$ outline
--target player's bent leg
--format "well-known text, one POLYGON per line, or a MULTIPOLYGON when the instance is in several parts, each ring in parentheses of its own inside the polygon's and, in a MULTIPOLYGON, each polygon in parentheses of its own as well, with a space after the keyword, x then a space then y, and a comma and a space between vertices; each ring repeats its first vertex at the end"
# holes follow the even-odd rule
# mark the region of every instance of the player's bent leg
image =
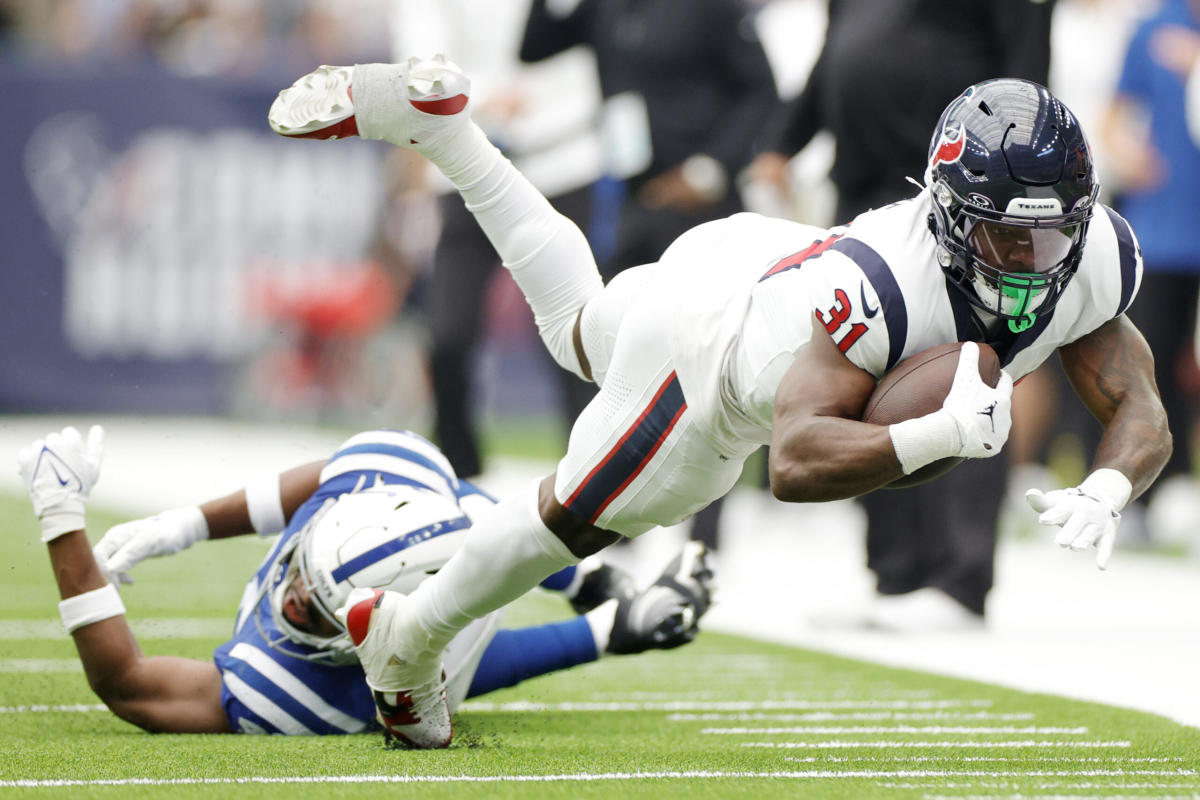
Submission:
POLYGON ((540 485, 532 482, 525 490, 493 506, 477 519, 460 549, 435 575, 426 580, 410 595, 416 618, 439 649, 469 622, 507 604, 565 566, 575 564, 591 552, 576 552, 593 543, 585 537, 591 535, 607 543, 615 540, 615 535, 595 534, 587 528, 578 532, 582 545, 569 535, 566 539, 551 527, 561 524, 561 520, 544 520, 539 510, 540 485))
POLYGON ((533 313, 539 334, 549 353, 561 367, 586 380, 590 379, 577 354, 573 334, 580 310, 603 290, 603 284, 586 238, 575 223, 557 211, 549 202, 494 146, 484 140, 475 143, 477 179, 457 179, 441 164, 435 163, 452 179, 476 220, 520 288, 533 313))
POLYGON ((472 676, 467 697, 474 697, 517 684, 528 679, 597 660, 600 654, 592 630, 585 617, 580 616, 572 619, 540 626, 498 631, 489 643, 478 668, 472 676))
POLYGON ((368 138, 383 139, 421 152, 452 181, 532 307, 540 336, 557 363, 582 378, 587 379, 576 353, 572 333, 580 309, 603 288, 587 239, 574 223, 562 215, 512 165, 469 118, 469 81, 452 63, 438 58, 392 65, 372 64, 346 68, 322 67, 279 94, 268 116, 273 128, 282 135, 331 137, 356 134, 368 138))
POLYGON ((724 453, 717 450, 687 403, 670 354, 671 320, 663 315, 651 292, 645 292, 624 314, 605 380, 596 398, 581 413, 573 427, 567 453, 558 465, 554 494, 560 505, 590 526, 635 538, 655 526, 676 524, 730 491, 740 474, 743 461, 750 452, 724 453))
POLYGON ((381 710, 380 719, 398 740, 415 747, 446 747, 452 734, 444 686, 441 653, 451 640, 473 621, 514 600, 553 573, 582 559, 548 528, 539 515, 537 485, 531 484, 527 490, 492 507, 475 522, 458 553, 407 597, 391 592, 366 596, 354 593, 338 613, 356 643, 356 651, 381 710))
POLYGON ((365 64, 352 67, 323 65, 279 93, 268 113, 268 121, 274 132, 293 138, 335 139, 355 136, 386 141, 422 152, 434 147, 452 131, 460 130, 467 126, 468 115, 463 112, 469 102, 469 81, 457 67, 440 55, 429 59, 413 58, 398 64, 365 64))
POLYGON ((598 527, 562 504, 555 495, 555 488, 557 480, 556 475, 544 479, 539 486, 538 503, 538 513, 545 527, 555 535, 577 559, 584 559, 601 551, 621 538, 619 533, 598 527))
MULTIPOLYGON (((488 642, 470 682, 469 698, 516 684, 533 677, 591 662, 603 656, 636 654, 652 649, 670 649, 692 641, 698 630, 698 623, 710 604, 713 578, 704 544, 689 541, 653 584, 640 590, 620 582, 601 590, 607 597, 578 618, 542 626, 498 631, 488 642)), ((452 642, 447 659, 448 672, 451 653, 462 637, 494 615, 490 615, 471 626, 452 642)), ((458 705, 452 696, 451 709, 458 705)))

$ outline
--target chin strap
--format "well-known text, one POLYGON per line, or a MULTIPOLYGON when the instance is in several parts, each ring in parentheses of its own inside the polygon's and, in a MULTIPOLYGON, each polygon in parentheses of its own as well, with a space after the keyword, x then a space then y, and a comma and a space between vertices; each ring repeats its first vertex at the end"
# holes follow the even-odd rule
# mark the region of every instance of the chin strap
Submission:
POLYGON ((1017 319, 1010 319, 1007 324, 1010 331, 1015 334, 1021 333, 1032 327, 1036 322, 1036 314, 1030 312, 1017 319))

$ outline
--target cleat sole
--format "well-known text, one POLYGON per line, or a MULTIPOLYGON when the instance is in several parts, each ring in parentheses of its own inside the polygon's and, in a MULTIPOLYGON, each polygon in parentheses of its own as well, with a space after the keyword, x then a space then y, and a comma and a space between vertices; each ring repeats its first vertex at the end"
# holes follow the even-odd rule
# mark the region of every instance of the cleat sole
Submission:
POLYGON ((271 129, 282 135, 300 138, 341 138, 357 134, 352 97, 350 92, 352 67, 322 66, 297 81, 278 95, 269 112, 268 119, 271 129))

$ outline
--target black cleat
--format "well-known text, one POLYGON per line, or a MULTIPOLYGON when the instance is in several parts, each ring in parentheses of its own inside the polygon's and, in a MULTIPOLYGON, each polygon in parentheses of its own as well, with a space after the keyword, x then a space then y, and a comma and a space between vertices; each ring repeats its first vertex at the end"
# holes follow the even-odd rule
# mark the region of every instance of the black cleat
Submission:
POLYGON ((655 583, 643 591, 619 600, 607 650, 614 654, 634 654, 650 649, 670 649, 693 641, 698 631, 698 622, 710 606, 714 575, 707 562, 708 550, 702 542, 689 541, 680 554, 673 559, 655 583))

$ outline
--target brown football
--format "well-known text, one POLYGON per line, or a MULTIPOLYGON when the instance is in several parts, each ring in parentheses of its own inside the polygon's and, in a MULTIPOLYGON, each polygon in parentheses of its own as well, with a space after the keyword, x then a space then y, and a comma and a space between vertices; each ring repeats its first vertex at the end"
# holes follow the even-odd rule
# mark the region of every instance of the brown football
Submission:
MULTIPOLYGON (((951 386, 957 367, 961 343, 954 342, 935 346, 920 352, 901 362, 885 374, 868 400, 861 420, 880 425, 888 425, 925 415, 940 409, 951 386)), ((927 482, 944 474, 964 460, 958 457, 950 457, 933 462, 889 484, 884 488, 903 488, 927 482)), ((1001 372, 999 358, 991 347, 980 343, 979 370, 981 378, 991 386, 997 385, 1001 372)))

